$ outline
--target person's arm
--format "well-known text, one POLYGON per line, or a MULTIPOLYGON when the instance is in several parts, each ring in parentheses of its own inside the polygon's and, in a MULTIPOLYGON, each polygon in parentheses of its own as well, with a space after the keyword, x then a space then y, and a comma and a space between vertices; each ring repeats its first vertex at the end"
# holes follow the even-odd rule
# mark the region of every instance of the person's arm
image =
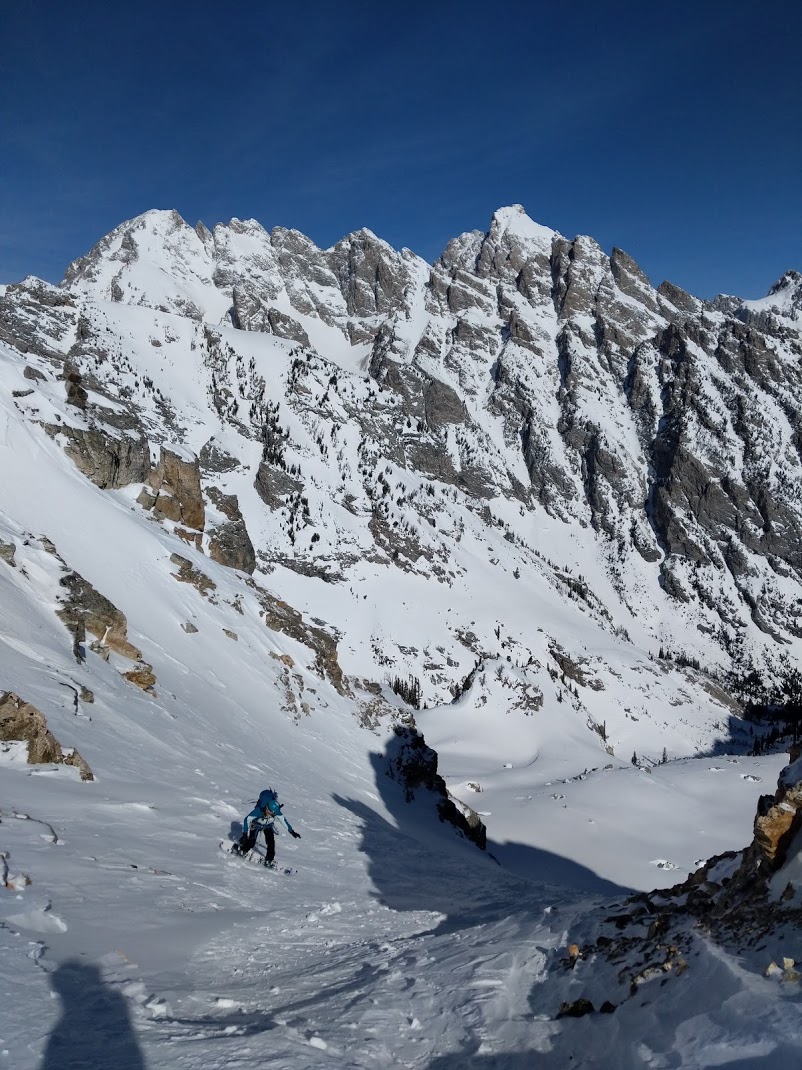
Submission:
POLYGON ((283 814, 283 813, 276 815, 276 820, 282 822, 290 834, 294 838, 301 838, 299 833, 294 830, 289 822, 283 814))

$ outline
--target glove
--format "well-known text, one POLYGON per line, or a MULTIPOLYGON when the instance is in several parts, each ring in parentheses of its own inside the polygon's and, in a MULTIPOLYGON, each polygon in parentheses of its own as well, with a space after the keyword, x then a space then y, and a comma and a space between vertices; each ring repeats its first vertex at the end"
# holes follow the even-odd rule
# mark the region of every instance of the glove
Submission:
POLYGON ((293 838, 301 838, 301 837, 300 833, 296 832, 295 830, 291 830, 291 834, 293 838))

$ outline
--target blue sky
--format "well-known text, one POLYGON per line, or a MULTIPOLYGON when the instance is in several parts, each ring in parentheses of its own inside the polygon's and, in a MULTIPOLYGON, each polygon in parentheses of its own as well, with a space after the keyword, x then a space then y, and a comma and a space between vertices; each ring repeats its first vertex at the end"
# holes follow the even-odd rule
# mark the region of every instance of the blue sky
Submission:
POLYGON ((495 207, 520 201, 533 218, 570 236, 589 233, 608 250, 618 244, 637 260, 656 284, 665 277, 706 298, 720 291, 760 297, 787 267, 802 268, 802 78, 799 73, 802 6, 787 0, 679 0, 667 5, 633 2, 542 4, 536 0, 441 0, 374 3, 171 0, 100 4, 95 0, 17 0, 3 6, 0 69, 0 282, 34 273, 57 282, 69 260, 82 254, 115 225, 149 208, 175 208, 191 223, 255 217, 265 225, 297 227, 323 247, 362 225, 433 260, 451 237, 465 230, 486 229, 495 207))

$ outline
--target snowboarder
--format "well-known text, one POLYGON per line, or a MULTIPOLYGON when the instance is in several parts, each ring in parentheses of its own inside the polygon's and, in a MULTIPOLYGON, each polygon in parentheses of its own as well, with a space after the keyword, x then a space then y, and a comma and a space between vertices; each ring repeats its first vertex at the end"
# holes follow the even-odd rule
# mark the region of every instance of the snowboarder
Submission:
POLYGON ((276 822, 281 822, 293 838, 301 838, 299 833, 294 830, 282 812, 282 806, 274 789, 268 788, 261 792, 253 810, 243 820, 243 833, 238 843, 233 846, 232 852, 239 855, 247 855, 255 846, 260 829, 264 834, 266 847, 265 865, 274 869, 275 847, 275 834, 274 827, 276 822))

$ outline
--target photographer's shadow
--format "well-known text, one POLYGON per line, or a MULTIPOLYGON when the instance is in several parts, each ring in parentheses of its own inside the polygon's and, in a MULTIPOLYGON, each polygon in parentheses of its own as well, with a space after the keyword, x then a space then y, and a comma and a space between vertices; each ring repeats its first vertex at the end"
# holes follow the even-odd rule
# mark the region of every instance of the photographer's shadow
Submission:
POLYGON ((116 1070, 146 1070, 146 1065, 134 1032, 124 997, 104 982, 99 969, 93 965, 73 960, 61 964, 51 976, 51 986, 61 999, 62 1013, 47 1043, 41 1070, 87 1070, 91 1067, 106 1067, 116 1070))

